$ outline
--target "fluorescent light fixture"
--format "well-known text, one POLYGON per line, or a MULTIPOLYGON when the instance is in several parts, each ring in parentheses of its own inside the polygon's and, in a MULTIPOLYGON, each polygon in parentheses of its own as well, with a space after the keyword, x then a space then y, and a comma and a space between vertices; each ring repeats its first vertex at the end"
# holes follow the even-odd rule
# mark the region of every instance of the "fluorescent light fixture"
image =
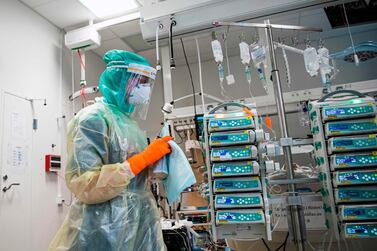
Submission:
POLYGON ((133 13, 128 14, 118 17, 114 18, 94 24, 93 27, 97 30, 105 29, 106 28, 115 25, 138 19, 140 18, 140 12, 135 12, 133 13))
POLYGON ((135 10, 139 7, 138 3, 134 0, 105 0, 107 1, 101 0, 79 0, 79 1, 99 18, 110 16, 135 10))

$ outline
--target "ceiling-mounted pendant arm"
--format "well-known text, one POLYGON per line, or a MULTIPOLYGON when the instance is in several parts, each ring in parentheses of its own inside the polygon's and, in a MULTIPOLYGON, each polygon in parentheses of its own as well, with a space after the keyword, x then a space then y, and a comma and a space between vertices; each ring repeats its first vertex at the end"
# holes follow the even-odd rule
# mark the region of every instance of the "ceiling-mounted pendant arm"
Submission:
POLYGON ((164 28, 163 24, 159 23, 159 24, 156 28, 156 68, 158 71, 161 70, 160 60, 159 53, 159 31, 164 28))
POLYGON ((174 20, 174 16, 172 16, 171 19, 170 27, 169 31, 169 35, 170 51, 170 67, 171 69, 175 69, 176 65, 175 64, 174 54, 173 43, 173 27, 176 26, 176 21, 174 20))
POLYGON ((86 86, 86 72, 85 68, 86 64, 85 51, 84 49, 78 49, 77 51, 80 61, 80 86, 86 86))
POLYGON ((317 32, 321 32, 324 30, 320 28, 302 26, 292 25, 269 24, 255 23, 249 23, 231 22, 227 22, 215 21, 212 23, 215 27, 224 26, 229 26, 244 27, 263 28, 267 28, 282 29, 295 30, 308 31, 317 32))

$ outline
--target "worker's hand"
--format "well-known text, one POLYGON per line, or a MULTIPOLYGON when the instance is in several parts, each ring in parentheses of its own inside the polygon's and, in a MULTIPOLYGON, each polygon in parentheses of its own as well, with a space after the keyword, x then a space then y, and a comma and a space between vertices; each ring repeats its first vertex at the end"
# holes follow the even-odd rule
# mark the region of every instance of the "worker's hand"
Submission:
POLYGON ((153 164, 159 160, 167 154, 171 153, 171 149, 169 144, 167 142, 173 139, 171 136, 166 136, 161 138, 156 139, 141 152, 127 159, 130 165, 132 172, 136 175, 149 165, 153 164))

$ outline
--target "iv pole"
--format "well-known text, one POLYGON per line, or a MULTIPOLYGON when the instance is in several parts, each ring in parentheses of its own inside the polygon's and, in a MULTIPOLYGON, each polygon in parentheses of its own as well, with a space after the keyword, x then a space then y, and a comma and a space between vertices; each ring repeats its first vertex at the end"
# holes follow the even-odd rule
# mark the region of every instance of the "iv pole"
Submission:
MULTIPOLYGON (((284 160, 287 167, 287 177, 290 182, 288 188, 292 197, 297 197, 298 195, 294 181, 294 174, 291 148, 294 141, 289 136, 283 96, 275 52, 272 29, 279 29, 298 30, 318 32, 322 32, 322 29, 299 26, 288 25, 270 24, 270 20, 265 20, 264 24, 258 23, 245 23, 223 22, 213 22, 213 26, 230 26, 245 27, 264 28, 266 31, 267 40, 270 51, 270 58, 272 71, 271 71, 274 88, 279 120, 279 125, 282 133, 280 141, 280 145, 282 146, 284 154, 284 160)), ((297 203, 292 203, 287 206, 288 211, 287 216, 289 228, 289 232, 294 241, 297 245, 297 250, 301 251, 305 250, 304 240, 305 242, 305 221, 302 207, 297 203)))

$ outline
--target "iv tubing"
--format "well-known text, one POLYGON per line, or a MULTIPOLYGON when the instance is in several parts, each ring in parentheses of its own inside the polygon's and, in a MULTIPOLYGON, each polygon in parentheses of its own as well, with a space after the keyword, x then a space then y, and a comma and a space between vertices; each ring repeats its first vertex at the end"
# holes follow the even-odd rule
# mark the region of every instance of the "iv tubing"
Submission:
MULTIPOLYGON (((196 37, 195 40, 197 49, 198 61, 199 73, 199 77, 200 89, 202 94, 204 93, 203 87, 202 70, 201 62, 200 51, 198 40, 196 37)), ((205 95, 201 95, 202 103, 202 112, 205 113, 205 105, 204 100, 204 96, 205 95)))
POLYGON ((159 65, 159 60, 160 62, 159 57, 159 39, 158 41, 159 33, 159 24, 156 29, 156 64, 159 65))
POLYGON ((159 50, 159 30, 162 29, 162 24, 159 24, 156 28, 156 69, 159 70, 160 66, 159 50))
POLYGON ((356 58, 357 56, 355 48, 353 39, 349 23, 346 11, 345 5, 343 2, 343 10, 347 24, 347 26, 351 42, 352 46, 354 52, 355 62, 357 65, 356 60, 357 60, 356 58))

